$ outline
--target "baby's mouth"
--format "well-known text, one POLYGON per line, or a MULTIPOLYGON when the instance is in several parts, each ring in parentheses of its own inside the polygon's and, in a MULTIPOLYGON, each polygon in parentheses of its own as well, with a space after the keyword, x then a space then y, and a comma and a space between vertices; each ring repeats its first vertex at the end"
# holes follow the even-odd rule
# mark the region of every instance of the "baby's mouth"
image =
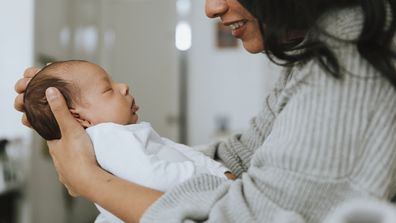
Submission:
POLYGON ((134 116, 139 109, 139 106, 137 105, 136 104, 134 99, 131 106, 131 109, 134 116))

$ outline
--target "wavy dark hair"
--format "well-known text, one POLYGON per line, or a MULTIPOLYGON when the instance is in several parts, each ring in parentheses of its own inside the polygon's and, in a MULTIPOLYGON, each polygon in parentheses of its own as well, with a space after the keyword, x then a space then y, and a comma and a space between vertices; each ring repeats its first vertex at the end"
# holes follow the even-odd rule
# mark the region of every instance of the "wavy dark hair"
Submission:
MULTIPOLYGON (((288 67, 294 67, 295 65, 302 64, 312 59, 316 59, 324 69, 336 77, 342 77, 340 66, 336 57, 325 43, 316 39, 291 38, 293 33, 301 31, 308 31, 323 32, 316 26, 320 17, 326 13, 335 10, 351 7, 361 7, 364 20, 361 35, 352 43, 356 44, 358 50, 361 56, 365 59, 396 87, 396 70, 395 65, 396 53, 391 41, 394 41, 396 26, 396 0, 239 0, 240 3, 258 19, 265 44, 265 51, 270 60, 278 64, 288 67), (387 20, 387 12, 390 7, 391 14, 391 21, 387 20)), ((335 35, 334 38, 339 39, 335 35)))

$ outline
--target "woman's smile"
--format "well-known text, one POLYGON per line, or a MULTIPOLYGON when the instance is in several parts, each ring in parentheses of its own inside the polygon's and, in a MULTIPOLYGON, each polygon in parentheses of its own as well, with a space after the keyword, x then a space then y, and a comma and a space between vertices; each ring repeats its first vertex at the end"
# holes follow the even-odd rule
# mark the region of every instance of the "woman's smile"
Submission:
POLYGON ((240 38, 242 37, 244 32, 246 29, 246 25, 247 21, 245 20, 241 20, 243 21, 234 22, 228 25, 228 27, 230 27, 232 31, 232 35, 236 38, 240 38))

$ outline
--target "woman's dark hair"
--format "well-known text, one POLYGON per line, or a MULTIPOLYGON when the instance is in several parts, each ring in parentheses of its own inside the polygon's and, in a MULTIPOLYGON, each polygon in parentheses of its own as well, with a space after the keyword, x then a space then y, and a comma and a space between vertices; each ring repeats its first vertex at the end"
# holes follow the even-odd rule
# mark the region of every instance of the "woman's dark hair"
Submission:
MULTIPOLYGON (((291 38, 295 33, 314 30, 320 32, 324 32, 317 27, 318 20, 326 13, 335 10, 351 7, 361 7, 364 19, 361 34, 353 43, 355 43, 360 54, 364 58, 396 87, 396 70, 395 65, 396 53, 391 41, 394 41, 396 26, 396 21, 395 17, 396 9, 396 0, 239 0, 241 4, 255 16, 259 21, 265 47, 265 52, 272 61, 281 65, 292 67, 299 64, 303 64, 312 59, 317 59, 321 66, 335 77, 341 77, 340 72, 340 67, 337 59, 329 48, 325 43, 317 39, 313 39, 291 38)), ((336 35, 333 38, 339 39, 336 35)))
POLYGON ((27 118, 33 129, 37 131, 40 136, 47 140, 61 139, 61 132, 58 124, 54 116, 46 99, 45 92, 48 87, 55 87, 61 92, 65 99, 68 107, 72 108, 74 102, 78 101, 79 90, 73 83, 63 80, 59 77, 59 74, 63 74, 68 72, 68 66, 85 61, 71 60, 73 61, 67 61, 55 62, 45 67, 36 74, 29 83, 24 94, 24 108, 27 118))

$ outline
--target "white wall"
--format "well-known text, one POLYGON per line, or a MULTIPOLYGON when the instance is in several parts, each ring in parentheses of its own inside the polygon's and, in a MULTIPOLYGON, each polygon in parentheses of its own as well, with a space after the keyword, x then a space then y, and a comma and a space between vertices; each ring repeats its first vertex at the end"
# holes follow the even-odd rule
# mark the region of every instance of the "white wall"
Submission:
POLYGON ((33 0, 13 0, 11 1, 0 1, 0 25, 1 29, 0 42, 0 76, 1 74, 0 85, 0 138, 6 137, 11 138, 19 137, 28 138, 30 135, 30 130, 22 126, 20 122, 21 113, 14 110, 13 105, 16 94, 14 91, 14 85, 17 79, 21 77, 25 68, 33 65, 33 0))
MULTIPOLYGON (((17 80, 22 77, 24 69, 33 65, 33 22, 34 0, 14 0, 10 1, 0 1, 0 25, 1 29, 0 42, 0 129, 0 138, 7 138, 12 140, 19 138, 23 140, 21 146, 20 151, 11 151, 17 155, 24 165, 17 167, 23 169, 28 166, 27 158, 29 153, 29 148, 31 137, 31 130, 23 126, 20 121, 21 113, 17 112, 13 107, 14 101, 16 94, 14 91, 14 85, 17 80)), ((29 213, 31 209, 23 196, 18 201, 18 222, 30 223, 29 213)))
POLYGON ((216 118, 219 116, 228 116, 230 131, 234 133, 242 131, 247 128, 249 121, 260 109, 264 101, 266 95, 271 88, 279 73, 279 69, 270 63, 264 54, 258 54, 254 55, 247 53, 239 42, 239 48, 223 49, 216 48, 215 30, 218 20, 208 19, 204 13, 204 1, 192 1, 193 9, 191 20, 192 21, 193 43, 190 51, 188 105, 189 144, 194 145, 208 142, 212 140, 216 131, 216 118))

